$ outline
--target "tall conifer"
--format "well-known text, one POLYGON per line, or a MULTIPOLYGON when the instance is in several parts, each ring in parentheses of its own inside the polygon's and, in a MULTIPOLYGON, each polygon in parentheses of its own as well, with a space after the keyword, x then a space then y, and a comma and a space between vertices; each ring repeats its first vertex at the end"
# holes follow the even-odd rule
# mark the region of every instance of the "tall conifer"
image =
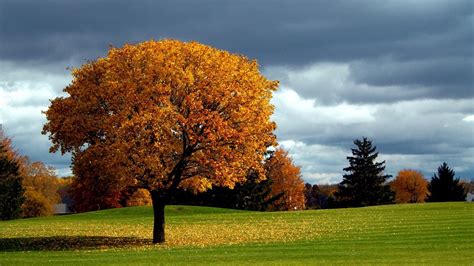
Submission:
POLYGON ((343 180, 339 185, 339 190, 336 194, 339 203, 343 206, 366 206, 393 203, 393 193, 385 182, 391 176, 383 174, 385 167, 385 161, 379 162, 374 162, 378 155, 376 151, 376 147, 372 145, 371 141, 364 137, 360 140, 355 140, 354 143, 358 148, 352 150, 352 156, 347 156, 350 166, 342 169, 348 173, 343 176, 343 180))

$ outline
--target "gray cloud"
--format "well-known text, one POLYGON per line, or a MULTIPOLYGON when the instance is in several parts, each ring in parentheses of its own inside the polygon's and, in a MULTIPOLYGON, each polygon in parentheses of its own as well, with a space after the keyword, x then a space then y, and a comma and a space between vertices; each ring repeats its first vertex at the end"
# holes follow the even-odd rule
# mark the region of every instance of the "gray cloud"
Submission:
POLYGON ((265 68, 264 73, 271 78, 280 80, 282 86, 295 90, 302 96, 306 98, 316 98, 320 103, 328 105, 337 104, 342 102, 361 103, 376 103, 385 102, 390 103, 405 100, 434 97, 429 87, 416 86, 412 85, 408 86, 398 85, 373 85, 362 83, 358 83, 353 77, 351 63, 320 63, 304 67, 296 68, 291 68, 278 66, 265 68))
POLYGON ((427 174, 433 172, 444 160, 456 166, 457 172, 465 177, 474 176, 474 169, 469 162, 474 160, 473 154, 474 148, 474 122, 466 118, 474 113, 474 99, 455 100, 451 99, 429 100, 412 100, 388 104, 384 103, 363 105, 343 103, 328 106, 319 104, 317 100, 310 100, 303 98, 291 90, 283 90, 276 93, 273 101, 277 108, 274 118, 278 125, 277 135, 285 147, 292 149, 295 161, 302 164, 307 176, 314 176, 324 180, 334 180, 341 177, 345 156, 341 156, 344 152, 349 153, 354 139, 366 136, 373 140, 379 151, 387 160, 387 169, 393 174, 402 169, 413 167, 427 174), (321 154, 320 145, 324 145, 326 154, 321 154), (329 161, 338 162, 335 166, 329 162, 326 156, 330 157, 329 161))
POLYGON ((364 61, 351 61, 343 63, 333 63, 323 62, 300 67, 271 66, 264 69, 265 74, 271 78, 280 80, 282 85, 296 90, 300 95, 310 98, 316 98, 324 104, 334 104, 342 102, 365 103, 376 103, 385 102, 390 103, 400 101, 423 99, 453 99, 470 98, 474 96, 473 84, 474 78, 472 64, 469 57, 464 59, 430 59, 419 61, 411 61, 395 62, 391 59, 372 59, 364 61))
POLYGON ((43 125, 46 121, 45 116, 41 113, 48 108, 49 100, 60 95, 63 87, 70 81, 70 77, 65 75, 66 69, 61 69, 56 65, 37 65, 19 64, 0 61, 0 72, 2 75, 0 78, 0 122, 7 136, 12 139, 14 147, 23 155, 27 155, 32 161, 41 161, 56 168, 61 175, 69 175, 70 171, 69 167, 70 161, 70 155, 50 154, 48 151, 51 144, 47 136, 40 135, 43 125))
POLYGON ((345 103, 331 106, 318 105, 316 101, 304 99, 291 90, 285 90, 277 93, 274 99, 274 103, 277 107, 274 117, 279 126, 277 130, 278 136, 283 139, 299 140, 309 144, 325 143, 346 148, 351 144, 354 138, 364 136, 375 138, 379 145, 384 145, 384 152, 413 154, 428 153, 452 153, 464 147, 474 147, 473 139, 474 123, 462 120, 467 116, 474 113, 474 99, 456 100, 429 100, 407 101, 390 104, 374 104, 358 105, 345 103))

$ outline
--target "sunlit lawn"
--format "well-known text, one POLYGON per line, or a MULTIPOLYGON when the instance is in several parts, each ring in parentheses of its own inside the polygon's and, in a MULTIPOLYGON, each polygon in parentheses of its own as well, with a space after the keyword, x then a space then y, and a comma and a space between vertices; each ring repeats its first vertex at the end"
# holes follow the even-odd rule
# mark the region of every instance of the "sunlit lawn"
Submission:
POLYGON ((296 264, 336 263, 345 264, 408 264, 474 264, 474 204, 461 202, 429 204, 395 205, 364 208, 289 212, 251 212, 212 208, 184 206, 169 206, 166 210, 166 224, 167 241, 165 245, 151 245, 152 210, 148 207, 124 208, 74 215, 0 222, 0 264, 58 263, 95 264, 157 264, 190 264, 243 264, 265 263, 296 264))

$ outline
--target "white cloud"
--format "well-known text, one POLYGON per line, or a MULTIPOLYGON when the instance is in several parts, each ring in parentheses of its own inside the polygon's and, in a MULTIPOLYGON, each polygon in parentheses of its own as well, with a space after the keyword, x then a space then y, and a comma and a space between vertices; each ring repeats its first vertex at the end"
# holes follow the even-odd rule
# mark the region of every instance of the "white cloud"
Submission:
POLYGON ((474 122, 474 115, 469 115, 465 117, 461 120, 468 122, 474 122))
POLYGON ((346 163, 345 159, 349 151, 345 151, 339 147, 316 144, 310 145, 300 141, 290 140, 281 140, 279 143, 281 147, 288 151, 295 164, 301 167, 303 179, 307 182, 312 183, 330 183, 339 182, 342 178, 343 169, 346 163))
POLYGON ((338 183, 342 181, 342 177, 341 173, 336 172, 330 173, 317 173, 303 172, 302 174, 306 183, 315 184, 333 184, 338 183))
POLYGON ((277 115, 278 113, 287 114, 297 114, 304 118, 308 119, 314 122, 322 123, 326 122, 329 118, 336 123, 347 124, 351 124, 365 122, 370 122, 374 121, 373 112, 374 112, 374 108, 368 105, 364 106, 345 103, 345 102, 330 106, 318 104, 317 100, 311 99, 305 99, 300 96, 294 90, 283 87, 275 93, 273 100, 274 104, 278 106, 277 115))
POLYGON ((18 107, 20 108, 24 106, 44 106, 48 104, 49 100, 57 96, 57 95, 51 85, 45 82, 39 82, 35 83, 31 82, 19 81, 21 82, 15 82, 8 84, 5 82, 0 82, 0 96, 2 99, 0 106, 5 106, 18 107))
POLYGON ((330 106, 318 104, 317 100, 311 99, 305 99, 300 96, 293 90, 282 88, 280 91, 276 92, 272 101, 276 108, 273 118, 277 123, 277 136, 281 139, 297 139, 316 138, 319 136, 325 135, 327 131, 331 130, 336 126, 349 127, 359 124, 369 124, 375 121, 374 113, 376 109, 372 106, 368 105, 357 105, 345 103, 330 106))
POLYGON ((42 127, 46 120, 42 112, 47 109, 50 103, 49 100, 60 95, 62 90, 69 82, 70 78, 61 72, 57 73, 47 67, 32 68, 15 65, 10 62, 0 62, 0 72, 2 72, 0 79, 0 122, 7 136, 11 138, 14 146, 21 154, 29 156, 32 161, 41 161, 56 168, 59 175, 66 175, 70 174, 69 164, 70 162, 70 155, 50 154, 48 150, 51 144, 48 139, 48 137, 41 134, 42 127))

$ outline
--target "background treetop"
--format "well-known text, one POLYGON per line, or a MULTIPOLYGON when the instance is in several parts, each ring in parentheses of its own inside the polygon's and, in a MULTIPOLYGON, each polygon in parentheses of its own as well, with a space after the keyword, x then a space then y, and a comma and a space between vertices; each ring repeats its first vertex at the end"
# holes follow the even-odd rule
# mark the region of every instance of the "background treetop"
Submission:
POLYGON ((426 200, 432 202, 455 201, 465 201, 467 193, 464 186, 460 181, 459 178, 455 178, 455 171, 449 167, 447 163, 443 161, 443 164, 438 167, 438 171, 432 177, 428 187, 429 194, 426 200))
POLYGON ((390 185, 392 190, 395 192, 395 201, 398 203, 411 203, 424 202, 427 194, 428 181, 424 177, 422 173, 418 171, 410 169, 405 169, 398 172, 397 176, 394 181, 392 181, 390 185))

